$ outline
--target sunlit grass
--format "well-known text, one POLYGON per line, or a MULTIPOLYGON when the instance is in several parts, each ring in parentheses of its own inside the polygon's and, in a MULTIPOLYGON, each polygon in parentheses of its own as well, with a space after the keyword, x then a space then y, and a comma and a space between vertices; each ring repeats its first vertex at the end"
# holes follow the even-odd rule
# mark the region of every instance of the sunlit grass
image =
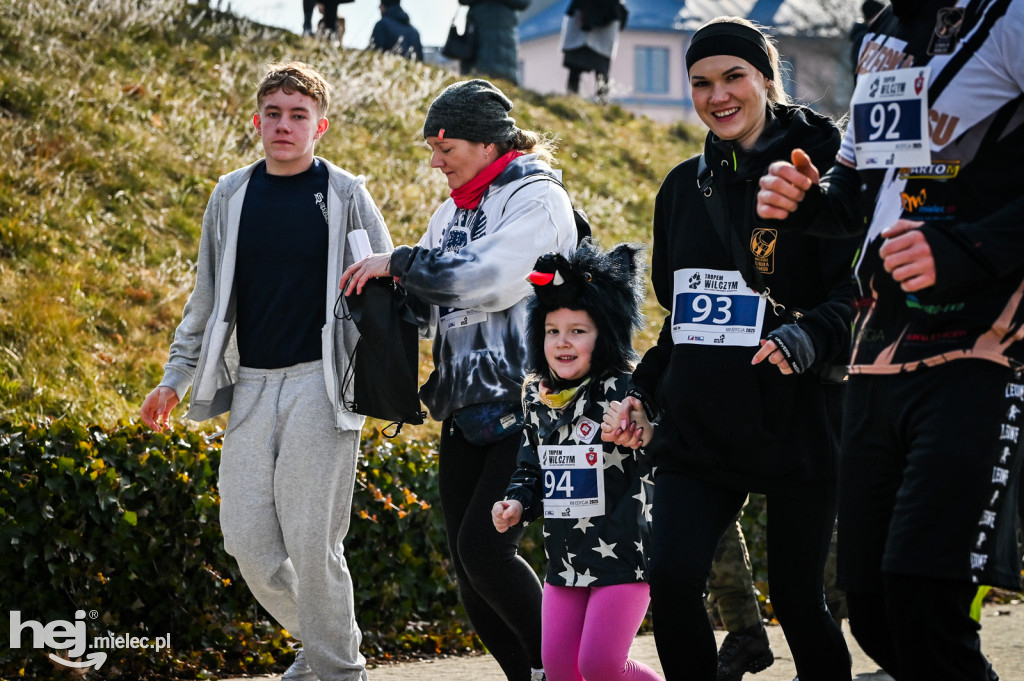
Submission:
MULTIPOLYGON (((142 398, 159 379, 174 328, 191 287, 203 209, 218 177, 261 156, 251 123, 255 85, 268 62, 301 59, 319 68, 334 86, 330 128, 317 153, 367 179, 367 187, 384 214, 396 244, 416 242, 448 190, 442 176, 430 169, 421 127, 428 104, 445 85, 459 78, 450 72, 383 55, 343 49, 262 26, 194 4, 148 0, 23 0, 0 5, 0 417, 65 416, 108 424, 134 415, 142 398)), ((558 165, 575 203, 588 212, 598 240, 606 246, 622 240, 649 242, 654 194, 668 169, 694 152, 700 135, 635 118, 617 107, 599 107, 572 97, 545 97, 499 83, 517 104, 513 113, 520 126, 556 136, 558 165)), ((663 314, 649 301, 650 327, 636 343, 643 350, 653 342, 663 314)), ((429 346, 422 344, 421 376, 430 370, 429 346)), ((434 432, 434 425, 402 431, 413 435, 434 432)))

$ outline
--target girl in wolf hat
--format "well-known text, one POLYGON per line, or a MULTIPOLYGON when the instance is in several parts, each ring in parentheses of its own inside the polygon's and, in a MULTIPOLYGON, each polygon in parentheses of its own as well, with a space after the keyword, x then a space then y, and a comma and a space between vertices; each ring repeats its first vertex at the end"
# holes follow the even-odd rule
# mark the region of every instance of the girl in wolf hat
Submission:
POLYGON ((624 244, 606 253, 586 240, 568 258, 552 253, 540 258, 529 278, 536 294, 527 315, 528 360, 533 372, 525 384, 526 425, 516 471, 503 499, 494 504, 491 517, 498 532, 544 515, 547 562, 543 601, 542 656, 548 681, 661 680, 651 668, 628 658, 629 648, 647 611, 650 598, 646 577, 647 559, 641 548, 650 544, 650 512, 653 487, 649 462, 643 451, 602 443, 600 426, 606 403, 623 399, 635 355, 631 342, 632 332, 641 326, 642 262, 639 246, 624 244))

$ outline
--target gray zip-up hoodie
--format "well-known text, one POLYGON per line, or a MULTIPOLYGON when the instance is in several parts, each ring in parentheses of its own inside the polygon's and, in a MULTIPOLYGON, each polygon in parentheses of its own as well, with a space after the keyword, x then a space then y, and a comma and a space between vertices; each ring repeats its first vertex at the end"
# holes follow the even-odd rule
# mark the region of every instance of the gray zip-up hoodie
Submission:
MULTIPOLYGON (((233 388, 237 378, 239 359, 235 335, 236 313, 234 282, 240 216, 249 177, 262 160, 221 177, 211 196, 204 215, 194 288, 184 308, 182 321, 176 329, 161 385, 172 388, 181 400, 192 387, 190 405, 186 417, 195 420, 209 419, 230 410, 233 388)), ((342 377, 359 336, 353 322, 335 319, 333 308, 339 292, 340 275, 354 260, 346 235, 353 230, 365 229, 374 253, 391 252, 393 245, 383 218, 364 186, 364 178, 355 176, 320 158, 329 170, 329 190, 327 198, 329 245, 326 322, 323 331, 323 358, 327 392, 335 408, 337 428, 347 430, 359 430, 365 418, 347 410, 340 398, 342 377)))

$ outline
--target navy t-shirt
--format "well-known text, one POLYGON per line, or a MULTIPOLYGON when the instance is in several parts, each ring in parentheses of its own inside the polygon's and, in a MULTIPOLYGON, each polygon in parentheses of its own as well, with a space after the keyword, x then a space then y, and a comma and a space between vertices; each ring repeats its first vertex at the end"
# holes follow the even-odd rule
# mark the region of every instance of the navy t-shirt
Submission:
POLYGON ((241 366, 268 369, 285 367, 322 358, 321 330, 326 321, 326 282, 328 262, 328 233, 326 200, 329 180, 327 167, 317 159, 309 169, 294 176, 268 175, 265 162, 255 169, 249 181, 241 213, 235 274, 237 298, 237 339, 241 366))

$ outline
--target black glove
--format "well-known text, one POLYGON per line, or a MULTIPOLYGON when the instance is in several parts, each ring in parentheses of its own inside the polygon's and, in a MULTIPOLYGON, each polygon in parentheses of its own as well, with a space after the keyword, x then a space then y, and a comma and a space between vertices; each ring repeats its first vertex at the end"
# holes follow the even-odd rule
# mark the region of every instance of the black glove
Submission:
POLYGON ((814 363, 816 354, 810 335, 796 324, 792 323, 783 325, 768 334, 765 339, 774 341, 778 348, 795 374, 801 374, 814 363))

